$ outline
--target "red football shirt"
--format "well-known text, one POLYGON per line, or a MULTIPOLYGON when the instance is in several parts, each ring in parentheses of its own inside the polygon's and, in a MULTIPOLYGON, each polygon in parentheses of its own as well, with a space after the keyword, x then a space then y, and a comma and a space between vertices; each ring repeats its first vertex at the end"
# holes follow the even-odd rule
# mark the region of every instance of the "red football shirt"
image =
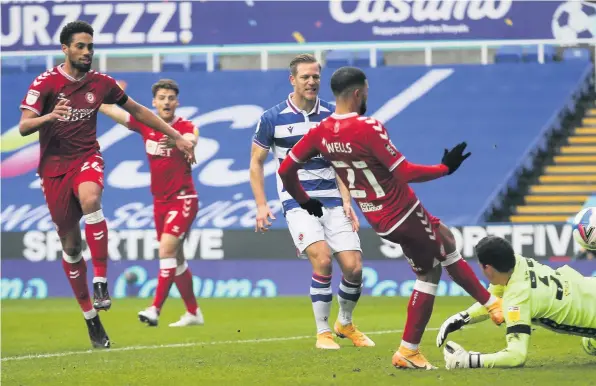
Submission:
POLYGON ((40 161, 38 172, 41 177, 53 177, 63 175, 80 164, 86 155, 99 151, 96 132, 97 112, 101 104, 112 104, 120 102, 125 97, 125 93, 110 76, 91 70, 78 80, 65 73, 61 64, 39 75, 30 86, 26 96, 21 103, 20 108, 30 110, 41 116, 50 113, 61 99, 66 99, 71 102, 67 105, 72 108, 70 120, 61 120, 49 123, 39 129, 40 153, 40 161))
MULTIPOLYGON (((322 121, 308 132, 293 148, 279 170, 282 175, 291 163, 302 162, 319 153, 332 164, 337 174, 349 190, 352 197, 356 201, 367 220, 376 232, 384 234, 396 228, 412 211, 420 202, 407 182, 419 182, 435 179, 448 173, 446 165, 425 166, 408 163, 403 155, 393 145, 384 126, 376 119, 352 114, 340 115, 334 114, 322 121)), ((287 190, 301 202, 306 199, 292 181, 285 176, 284 183, 287 190)))
MULTIPOLYGON (((150 167, 151 175, 151 190, 155 200, 160 201, 165 201, 180 198, 184 198, 197 197, 196 189, 193 182, 190 165, 181 151, 175 147, 173 148, 167 148, 160 145, 159 140, 165 135, 137 121, 134 117, 130 116, 128 124, 129 129, 137 132, 142 135, 150 167)), ((176 116, 170 125, 181 134, 189 133, 197 135, 197 131, 193 123, 176 116)))

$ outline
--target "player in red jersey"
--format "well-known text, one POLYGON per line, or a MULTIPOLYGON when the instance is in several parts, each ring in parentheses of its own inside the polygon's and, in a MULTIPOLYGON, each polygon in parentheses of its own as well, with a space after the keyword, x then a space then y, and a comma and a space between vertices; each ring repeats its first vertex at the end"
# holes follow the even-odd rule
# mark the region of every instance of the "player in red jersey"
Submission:
POLYGON ((319 217, 323 214, 322 203, 309 197, 299 183, 297 175, 301 163, 318 154, 329 160, 375 231, 386 240, 400 244, 417 277, 408 307, 407 319, 400 347, 391 360, 395 366, 401 368, 435 369, 418 350, 422 335, 431 315, 442 265, 456 282, 489 310, 492 319, 498 324, 502 323, 501 299, 493 296, 482 286, 473 272, 457 250, 453 235, 448 228, 424 209, 408 183, 429 181, 453 173, 470 154, 464 155, 465 143, 460 144, 450 151, 445 150, 441 165, 427 166, 410 163, 393 145, 386 130, 379 121, 365 116, 368 85, 365 74, 359 69, 352 67, 344 67, 337 70, 331 78, 331 87, 336 99, 335 113, 310 130, 293 148, 278 171, 287 191, 311 214, 319 217))
MULTIPOLYGON (((154 197, 154 213, 156 230, 159 243, 160 270, 158 276, 158 282, 152 306, 138 313, 139 320, 151 326, 157 326, 159 315, 173 283, 175 283, 188 310, 177 322, 170 324, 171 327, 177 327, 204 324, 203 315, 197 304, 193 289, 193 281, 191 272, 185 260, 182 245, 185 236, 190 229, 198 211, 198 196, 192 178, 190 165, 185 159, 184 154, 173 147, 173 143, 168 143, 167 137, 141 123, 125 111, 113 105, 101 105, 100 111, 121 124, 142 135, 151 171, 151 190, 154 197)), ((190 122, 175 115, 178 102, 179 86, 174 80, 162 79, 152 86, 153 105, 157 110, 157 115, 195 145, 198 138, 198 129, 190 122)))
POLYGON ((194 144, 138 103, 127 96, 111 77, 91 70, 93 54, 93 29, 87 22, 76 21, 67 24, 61 31, 60 40, 66 59, 64 63, 41 74, 34 80, 20 106, 22 113, 19 126, 20 135, 27 136, 39 131, 40 141, 40 161, 38 170, 44 195, 63 247, 63 267, 85 318, 93 346, 109 348, 110 342, 97 314, 97 310, 108 310, 111 305, 107 282, 108 230, 101 206, 104 164, 96 138, 97 110, 102 103, 120 105, 138 120, 162 132, 176 140, 177 147, 184 151, 190 161, 194 160, 194 144), (86 240, 90 250, 94 269, 94 302, 90 300, 86 274, 87 270, 85 261, 82 257, 82 241, 79 222, 84 216, 86 240))

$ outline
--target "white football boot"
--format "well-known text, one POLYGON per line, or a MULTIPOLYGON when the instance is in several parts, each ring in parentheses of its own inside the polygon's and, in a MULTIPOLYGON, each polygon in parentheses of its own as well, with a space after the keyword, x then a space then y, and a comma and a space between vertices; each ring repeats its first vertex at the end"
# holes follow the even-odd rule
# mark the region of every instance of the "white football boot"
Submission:
POLYGON ((182 315, 179 321, 169 324, 170 327, 181 327, 197 325, 204 325, 204 319, 200 308, 197 308, 196 315, 194 315, 188 312, 182 315))
POLYGON ((146 309, 138 313, 138 317, 140 322, 145 323, 149 326, 156 326, 158 325, 158 321, 159 315, 156 308, 157 307, 151 306, 146 309))

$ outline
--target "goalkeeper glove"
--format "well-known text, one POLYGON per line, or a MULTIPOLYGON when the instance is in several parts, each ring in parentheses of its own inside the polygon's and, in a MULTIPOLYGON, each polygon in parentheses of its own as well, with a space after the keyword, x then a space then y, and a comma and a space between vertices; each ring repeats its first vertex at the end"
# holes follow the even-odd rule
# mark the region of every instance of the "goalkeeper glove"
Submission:
POLYGON ((300 204, 300 206, 304 209, 311 215, 313 215, 317 217, 322 217, 323 215, 323 205, 319 200, 310 198, 309 200, 304 203, 300 204))
POLYGON ((450 317, 444 321, 439 330, 436 340, 437 347, 441 347, 447 337, 449 333, 459 330, 469 323, 472 320, 467 312, 461 312, 450 317))
POLYGON ((450 370, 460 368, 478 368, 482 367, 481 353, 475 352, 468 352, 461 346, 455 342, 449 341, 446 345, 443 351, 446 365, 446 369, 450 370))
POLYGON ((467 145, 467 142, 462 142, 450 150, 445 149, 443 157, 441 163, 448 167, 449 172, 448 173, 449 175, 456 171, 460 166, 464 160, 468 158, 471 154, 471 152, 464 154, 463 153, 467 145))

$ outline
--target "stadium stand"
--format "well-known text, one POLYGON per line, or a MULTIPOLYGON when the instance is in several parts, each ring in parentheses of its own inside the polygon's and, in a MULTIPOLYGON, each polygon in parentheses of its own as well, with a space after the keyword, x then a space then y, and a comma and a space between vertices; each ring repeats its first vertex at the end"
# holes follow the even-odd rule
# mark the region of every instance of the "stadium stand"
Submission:
POLYGON ((511 218, 511 222, 532 222, 536 223, 545 222, 564 222, 575 215, 582 207, 589 206, 588 201, 594 204, 596 187, 596 101, 592 100, 590 108, 586 109, 584 116, 581 120, 581 126, 572 130, 562 146, 558 146, 550 164, 546 166, 534 185, 530 186, 528 193, 524 199, 524 204, 517 207, 511 218))

